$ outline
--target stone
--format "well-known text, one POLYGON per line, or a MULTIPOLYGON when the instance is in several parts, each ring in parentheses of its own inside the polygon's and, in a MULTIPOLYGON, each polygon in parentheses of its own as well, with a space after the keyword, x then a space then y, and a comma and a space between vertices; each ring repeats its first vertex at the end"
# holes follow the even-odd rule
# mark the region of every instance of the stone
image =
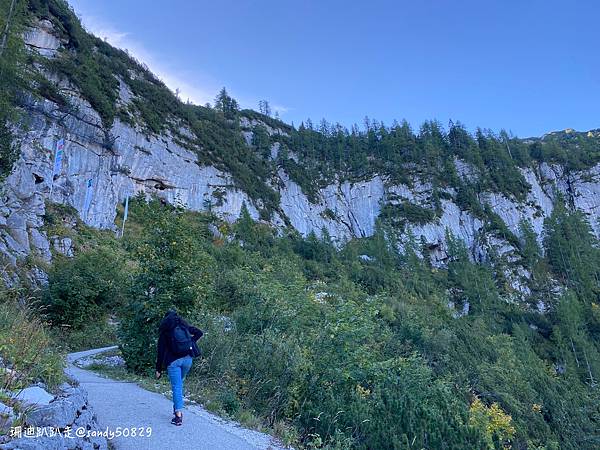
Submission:
POLYGON ((29 425, 40 427, 53 426, 61 428, 67 427, 73 423, 77 417, 78 407, 75 402, 73 402, 68 399, 61 399, 44 406, 42 406, 26 414, 26 420, 29 425))
POLYGON ((74 256, 73 240, 69 237, 54 237, 52 242, 53 244, 53 248, 59 253, 70 258, 74 256))
POLYGON ((22 390, 15 396, 15 400, 16 400, 26 405, 48 405, 55 397, 44 389, 38 386, 31 386, 22 390))
POLYGON ((78 412, 85 410, 87 407, 87 393, 83 388, 77 387, 69 387, 63 391, 63 394, 50 403, 40 407, 32 411, 27 414, 27 423, 31 425, 40 427, 49 426, 55 426, 63 428, 71 424, 76 420, 78 412))
POLYGON ((106 438, 100 437, 79 438, 74 434, 74 430, 80 427, 89 430, 100 431, 95 414, 87 403, 87 393, 83 388, 64 383, 59 388, 62 394, 53 401, 26 414, 26 425, 30 425, 42 431, 40 436, 34 437, 24 437, 0 444, 0 449, 13 450, 66 450, 81 450, 85 449, 96 450, 108 450, 108 443, 106 438), (71 430, 71 437, 55 435, 55 429, 64 429, 68 426, 71 430))
POLYGON ((208 225, 208 229, 214 239, 223 239, 224 237, 223 235, 216 225, 212 223, 211 223, 209 224, 208 225))
POLYGON ((74 423, 74 427, 79 427, 88 429, 92 429, 96 424, 96 416, 90 409, 86 409, 81 411, 80 415, 77 417, 74 423))
POLYGON ((0 403, 0 434, 7 431, 16 417, 13 408, 10 407, 1 402, 0 403))
POLYGON ((65 394, 66 394, 76 387, 73 386, 73 385, 66 382, 62 382, 58 387, 59 391, 60 391, 65 394))
MULTIPOLYGON (((63 436, 56 435, 52 436, 30 437, 24 437, 11 441, 6 444, 0 445, 0 449, 5 450, 78 450, 82 448, 82 440, 77 438, 70 438, 63 436)), ((49 434, 55 431, 50 426, 42 432, 49 434)))
POLYGON ((49 20, 42 20, 38 22, 37 26, 33 27, 26 31, 24 38, 25 44, 43 56, 50 57, 54 57, 60 45, 60 41, 54 34, 54 28, 52 24, 49 20))
POLYGON ((33 247, 42 258, 44 260, 48 262, 51 261, 52 257, 50 252, 50 248, 49 243, 45 235, 36 228, 30 228, 29 232, 30 234, 30 242, 33 247))

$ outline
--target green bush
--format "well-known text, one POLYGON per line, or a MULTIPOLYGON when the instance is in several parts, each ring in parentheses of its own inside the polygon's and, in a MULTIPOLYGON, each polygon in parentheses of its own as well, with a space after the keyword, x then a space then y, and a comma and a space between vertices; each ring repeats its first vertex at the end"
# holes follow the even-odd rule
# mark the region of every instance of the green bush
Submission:
POLYGON ((64 377, 63 371, 64 363, 63 355, 52 348, 53 343, 47 328, 40 320, 40 312, 35 308, 22 305, 11 299, 5 299, 10 296, 6 289, 1 289, 0 294, 4 300, 0 305, 0 356, 3 360, 3 364, 11 368, 13 372, 4 370, 0 371, 0 388, 12 391, 25 387, 33 382, 40 381, 45 383, 51 388, 55 387, 63 381, 64 377))
POLYGON ((47 307, 48 318, 55 325, 63 325, 77 330, 82 328, 91 321, 101 322, 105 320, 108 312, 119 306, 127 289, 128 280, 125 276, 124 262, 110 249, 98 248, 78 253, 73 259, 63 258, 58 258, 50 269, 48 285, 43 295, 43 301, 47 307))
POLYGON ((197 236, 187 222, 185 214, 180 210, 164 207, 157 202, 149 206, 142 206, 143 209, 150 209, 153 214, 153 225, 139 242, 135 243, 134 252, 139 264, 128 293, 129 301, 122 310, 120 324, 121 349, 129 367, 140 373, 153 367, 159 323, 169 309, 174 308, 185 317, 203 305, 211 288, 213 259, 202 249, 197 236))
POLYGON ((382 207, 379 217, 383 220, 388 220, 394 223, 398 223, 404 220, 414 224, 422 225, 431 222, 435 219, 435 210, 423 207, 419 205, 406 201, 399 204, 387 204, 382 207))

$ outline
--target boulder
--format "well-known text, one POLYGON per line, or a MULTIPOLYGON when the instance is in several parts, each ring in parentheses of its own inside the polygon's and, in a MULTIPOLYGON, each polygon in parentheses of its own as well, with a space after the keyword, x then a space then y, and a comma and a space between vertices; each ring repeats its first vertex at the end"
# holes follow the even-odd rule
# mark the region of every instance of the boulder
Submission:
POLYGON ((26 405, 48 405, 55 397, 47 392, 46 390, 38 386, 31 386, 24 389, 17 394, 15 398, 18 401, 26 405))
POLYGON ((48 427, 53 426, 61 428, 65 428, 73 423, 77 417, 78 409, 74 403, 66 399, 61 399, 50 404, 39 408, 27 413, 27 417, 26 420, 28 424, 37 427, 48 427))
POLYGON ((69 237, 61 237, 63 238, 57 236, 53 238, 53 246, 56 251, 68 257, 73 257, 74 253, 73 246, 73 240, 69 237))
POLYGON ((96 427, 97 421, 96 417, 92 410, 86 408, 86 409, 82 410, 80 414, 75 421, 73 425, 74 428, 84 428, 90 430, 96 427))
MULTIPOLYGON (((87 404, 87 393, 83 388, 64 383, 59 388, 60 394, 50 402, 37 408, 26 414, 26 425, 34 428, 36 435, 27 437, 23 434, 12 441, 0 441, 0 450, 108 450, 108 444, 107 439, 101 436, 95 437, 77 437, 73 431, 79 428, 99 431, 96 416, 87 404), (71 429, 71 435, 67 436, 56 433, 57 429, 63 430, 68 427, 71 429)), ((27 396, 32 390, 28 387, 27 396)), ((22 433, 24 433, 27 427, 23 427, 22 433)))
POLYGON ((27 423, 33 426, 42 427, 51 426, 63 428, 74 423, 78 416, 79 412, 86 409, 87 401, 87 392, 77 386, 64 391, 64 396, 59 397, 55 400, 47 405, 42 406, 32 411, 27 414, 27 423))
MULTIPOLYGON (((4 445, 0 445, 0 449, 5 450, 78 450, 83 448, 81 444, 81 439, 75 438, 69 438, 64 436, 56 435, 51 436, 32 437, 23 437, 11 441, 4 445)), ((44 430, 48 435, 55 430, 53 429, 49 428, 44 430)))
POLYGON ((12 408, 4 404, 5 403, 0 402, 0 434, 2 434, 8 430, 16 417, 12 408))

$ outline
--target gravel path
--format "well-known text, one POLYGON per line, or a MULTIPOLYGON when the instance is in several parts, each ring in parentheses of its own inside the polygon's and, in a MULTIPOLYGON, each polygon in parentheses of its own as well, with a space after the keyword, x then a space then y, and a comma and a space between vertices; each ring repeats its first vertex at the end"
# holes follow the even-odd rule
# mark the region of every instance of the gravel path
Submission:
POLYGON ((117 427, 126 428, 142 428, 151 427, 152 431, 150 437, 125 437, 115 438, 112 442, 117 450, 168 450, 173 449, 216 450, 221 449, 232 450, 281 449, 273 441, 272 437, 262 433, 245 429, 238 425, 215 416, 198 406, 187 406, 184 412, 184 424, 180 427, 173 426, 170 422, 172 415, 172 401, 161 394, 148 391, 131 382, 118 381, 96 375, 92 372, 72 365, 77 359, 117 348, 107 347, 69 354, 67 373, 79 382, 88 392, 89 402, 96 414, 101 428, 114 431, 117 427))

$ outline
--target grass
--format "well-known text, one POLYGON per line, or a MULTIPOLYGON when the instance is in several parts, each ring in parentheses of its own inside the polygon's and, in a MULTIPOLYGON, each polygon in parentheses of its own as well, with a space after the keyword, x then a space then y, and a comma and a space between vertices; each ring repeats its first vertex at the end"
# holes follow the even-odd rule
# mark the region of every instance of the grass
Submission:
POLYGON ((38 313, 33 306, 26 306, 10 300, 0 304, 0 354, 4 363, 12 371, 3 371, 0 375, 0 387, 6 391, 16 391, 38 381, 45 383, 51 389, 59 385, 64 379, 63 369, 64 365, 64 358, 62 353, 53 349, 50 333, 45 325, 39 318, 38 313))
POLYGON ((75 330, 65 326, 58 326, 54 327, 49 330, 54 346, 64 352, 73 352, 114 345, 117 343, 116 326, 108 321, 96 322, 91 322, 81 330, 75 330))

